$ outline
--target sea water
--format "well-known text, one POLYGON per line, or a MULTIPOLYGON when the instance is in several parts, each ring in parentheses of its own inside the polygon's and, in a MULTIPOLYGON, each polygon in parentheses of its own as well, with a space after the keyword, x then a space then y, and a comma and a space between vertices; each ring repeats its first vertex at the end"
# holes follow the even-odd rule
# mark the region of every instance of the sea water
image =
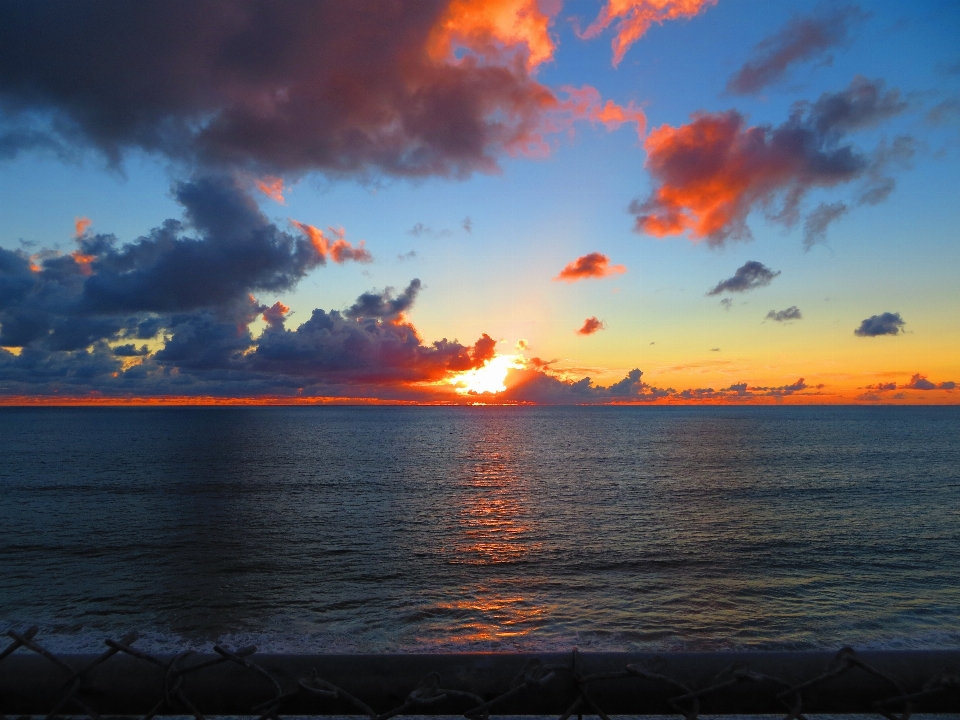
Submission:
POLYGON ((940 648, 960 646, 960 408, 872 407, 538 407, 233 407, 229 408, 9 408, 0 410, 0 630, 40 624, 43 644, 61 651, 100 652, 104 637, 140 630, 142 646, 160 651, 252 642, 269 652, 340 652, 732 649, 940 648))

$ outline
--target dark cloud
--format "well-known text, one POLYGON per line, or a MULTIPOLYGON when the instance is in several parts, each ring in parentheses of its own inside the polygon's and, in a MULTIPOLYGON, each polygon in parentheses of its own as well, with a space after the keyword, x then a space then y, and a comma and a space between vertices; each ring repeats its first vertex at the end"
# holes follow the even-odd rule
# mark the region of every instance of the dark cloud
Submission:
POLYGON ((869 385, 862 389, 865 389, 879 392, 892 391, 897 389, 897 384, 894 382, 889 382, 887 383, 878 383, 874 385, 869 385))
POLYGON ((755 394, 760 393, 768 396, 777 397, 787 396, 810 388, 805 382, 804 378, 800 378, 794 383, 787 385, 775 387, 752 387, 748 389, 755 394))
POLYGON ((720 304, 727 312, 731 309, 733 305, 733 299, 728 297, 720 300, 720 304))
POLYGON ((814 103, 797 103, 789 119, 779 126, 747 126, 746 119, 736 110, 719 113, 695 113, 690 124, 675 128, 665 125, 651 131, 644 144, 648 156, 646 165, 654 181, 653 193, 645 200, 634 200, 629 210, 636 215, 635 231, 659 237, 687 232, 693 240, 704 239, 714 247, 732 239, 746 239, 752 237, 745 220, 754 208, 761 208, 769 219, 792 228, 800 219, 803 198, 813 188, 829 188, 861 179, 874 202, 883 199, 875 189, 893 182, 883 174, 888 167, 905 162, 905 155, 912 151, 912 139, 903 137, 890 146, 882 144, 869 154, 858 150, 846 140, 847 133, 876 125, 907 108, 897 90, 885 90, 883 82, 857 77, 845 91, 824 94, 814 103))
POLYGON ((399 315, 410 307, 421 285, 416 279, 397 298, 388 290, 363 294, 354 305, 356 317, 318 309, 294 331, 285 328, 289 308, 279 302, 267 308, 250 297, 227 308, 211 308, 163 316, 157 326, 163 329, 162 348, 151 354, 147 345, 121 344, 112 348, 102 340, 83 350, 56 351, 37 343, 23 347, 19 355, 0 349, 0 391, 4 394, 45 394, 63 392, 79 395, 95 392, 116 395, 184 395, 247 396, 265 394, 288 395, 334 395, 388 397, 399 392, 412 398, 429 396, 431 390, 406 387, 413 383, 442 381, 453 373, 480 367, 495 355, 496 341, 485 333, 470 347, 451 340, 424 343, 415 327, 399 315), (261 313, 268 326, 259 337, 252 336, 249 325, 261 313), (138 361, 126 368, 120 359, 138 361))
POLYGON ((232 178, 209 177, 176 184, 173 194, 184 210, 183 220, 170 219, 133 242, 121 246, 113 235, 84 232, 75 240, 77 249, 70 254, 43 252, 32 255, 0 249, 0 345, 64 351, 82 350, 101 340, 110 341, 127 337, 147 340, 168 324, 173 315, 206 310, 227 323, 238 322, 236 314, 247 317, 250 293, 289 291, 311 270, 327 262, 310 237, 282 230, 267 220, 250 197, 232 178))
POLYGON ((120 357, 136 357, 148 355, 150 351, 147 345, 143 344, 138 348, 134 343, 124 344, 125 345, 114 346, 112 349, 113 354, 120 357))
POLYGON ((777 322, 787 322, 802 319, 802 314, 800 310, 797 306, 792 306, 784 310, 776 311, 772 310, 766 315, 766 319, 770 319, 777 322))
POLYGON ((881 314, 872 316, 862 321, 859 327, 854 330, 854 334, 861 337, 873 337, 887 335, 898 335, 906 323, 898 313, 885 312, 881 314))
POLYGON ((461 224, 462 228, 469 234, 472 234, 473 222, 471 218, 468 216, 464 218, 461 224))
POLYGON ((405 290, 400 295, 393 297, 393 288, 386 288, 381 293, 372 292, 362 294, 353 305, 344 312, 345 317, 352 319, 373 318, 390 321, 396 319, 412 307, 421 289, 421 283, 419 279, 413 279, 405 290))
POLYGON ((671 395, 674 391, 655 388, 642 382, 642 371, 634 368, 621 380, 606 387, 593 385, 589 376, 576 381, 558 379, 540 368, 530 368, 510 371, 506 381, 507 389, 502 395, 503 400, 511 402, 528 402, 551 405, 598 404, 616 402, 654 402, 671 395))
POLYGON ((803 241, 804 249, 808 251, 816 244, 825 242, 827 230, 830 224, 844 215, 848 209, 844 203, 840 202, 830 203, 820 203, 807 217, 804 222, 804 237, 803 241))
POLYGON ((334 311, 327 312, 317 309, 309 319, 295 330, 268 329, 258 341, 254 352, 247 356, 247 368, 273 376, 288 376, 323 384, 361 384, 386 385, 441 380, 453 372, 459 372, 480 366, 493 355, 494 341, 485 334, 471 347, 444 340, 425 345, 415 328, 409 323, 380 320, 370 316, 352 319, 334 311))
POLYGON ((67 384, 76 390, 122 393, 233 394, 294 391, 304 375, 323 385, 326 371, 348 384, 362 377, 375 384, 377 378, 433 378, 481 364, 492 357, 495 343, 485 335, 471 348, 446 340, 427 346, 401 315, 411 307, 422 285, 416 279, 398 296, 389 289, 363 294, 344 314, 316 311, 299 333, 284 329, 289 308, 279 301, 268 307, 255 299, 254 293, 290 291, 305 274, 330 259, 347 261, 353 248, 341 238, 335 243, 319 243, 315 227, 295 224, 302 232, 285 232, 268 221, 243 189, 231 180, 216 176, 176 185, 174 195, 184 208, 183 220, 169 220, 132 243, 120 246, 112 235, 90 234, 85 223, 72 254, 0 250, 0 346, 20 348, 19 355, 4 350, 0 384, 45 394, 67 384), (259 339, 251 335, 250 324, 260 315, 268 326, 259 339), (153 353, 145 340, 153 340, 160 348, 153 353))
POLYGON ((679 391, 672 388, 658 388, 642 381, 643 373, 638 369, 631 370, 625 378, 607 387, 594 385, 589 377, 573 380, 561 379, 550 373, 549 363, 535 362, 531 360, 527 368, 511 370, 506 380, 507 391, 500 396, 507 402, 527 402, 558 405, 628 403, 715 401, 741 403, 753 402, 759 398, 774 398, 777 402, 786 397, 821 389, 823 385, 809 386, 802 377, 795 382, 780 386, 752 386, 745 382, 739 383, 717 390, 710 388, 690 388, 679 391))
POLYGON ((106 344, 98 343, 88 349, 72 351, 53 352, 38 348, 26 347, 17 355, 0 347, 0 394, 10 395, 43 393, 84 394, 93 388, 100 388, 114 380, 114 374, 122 371, 122 361, 114 355, 106 344))
POLYGON ((497 37, 498 27, 467 13, 449 0, 286 3, 278 0, 172 1, 142 4, 116 0, 91 3, 80 0, 0 1, 0 102, 5 120, 0 129, 0 152, 9 157, 22 150, 93 146, 117 164, 129 149, 159 153, 192 166, 240 168, 259 174, 297 174, 317 170, 336 175, 381 172, 402 176, 459 176, 495 170, 499 156, 541 151, 547 116, 580 112, 533 78, 533 69, 553 55, 545 14, 535 11, 542 23, 525 35, 497 37))
POLYGON ((725 292, 740 293, 769 285, 775 277, 779 275, 781 271, 774 271, 757 261, 748 261, 736 270, 734 276, 718 283, 713 289, 708 292, 706 296, 716 296, 725 292))
POLYGON ((282 231, 266 219, 250 196, 230 180, 205 178, 194 182, 177 184, 174 197, 184 206, 186 223, 172 220, 131 244, 117 248, 111 236, 98 235, 80 242, 81 253, 94 257, 91 267, 94 272, 84 283, 82 305, 99 313, 126 311, 175 312, 228 304, 256 291, 276 292, 289 290, 310 270, 326 262, 307 238, 282 231), (186 234, 190 229, 198 233, 194 238, 186 234))
POLYGON ((907 384, 899 386, 902 389, 909 389, 925 391, 940 389, 943 390, 954 390, 956 387, 956 382, 952 381, 947 381, 936 383, 928 380, 926 375, 915 373, 907 384))
POLYGON ((827 14, 810 17, 795 16, 776 34, 760 42, 754 49, 753 56, 727 82, 727 91, 734 94, 749 94, 757 92, 781 79, 792 64, 823 57, 828 64, 832 59, 827 54, 828 50, 848 43, 850 27, 867 17, 856 5, 834 9, 827 14))

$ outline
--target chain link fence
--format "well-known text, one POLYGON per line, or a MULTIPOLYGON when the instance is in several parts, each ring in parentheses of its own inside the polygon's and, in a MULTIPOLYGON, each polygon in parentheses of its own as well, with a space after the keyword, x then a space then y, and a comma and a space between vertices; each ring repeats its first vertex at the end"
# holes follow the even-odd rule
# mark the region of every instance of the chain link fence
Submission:
POLYGON ((807 714, 875 713, 892 720, 908 720, 913 713, 960 713, 960 650, 857 652, 847 647, 836 653, 806 652, 630 653, 546 653, 539 655, 498 653, 391 655, 257 655, 255 646, 232 650, 214 645, 214 656, 185 651, 175 655, 153 655, 135 648, 137 633, 105 641, 106 651, 100 656, 55 654, 36 641, 37 627, 20 632, 8 630, 9 644, 0 654, 0 716, 84 716, 97 720, 106 715, 140 716, 146 720, 165 715, 191 715, 199 720, 212 715, 253 716, 263 720, 281 720, 281 716, 353 715, 385 720, 401 715, 460 715, 469 720, 488 720, 491 715, 558 715, 561 720, 591 715, 608 720, 610 715, 677 715, 694 720, 701 714, 782 714, 787 720, 802 719, 807 714))

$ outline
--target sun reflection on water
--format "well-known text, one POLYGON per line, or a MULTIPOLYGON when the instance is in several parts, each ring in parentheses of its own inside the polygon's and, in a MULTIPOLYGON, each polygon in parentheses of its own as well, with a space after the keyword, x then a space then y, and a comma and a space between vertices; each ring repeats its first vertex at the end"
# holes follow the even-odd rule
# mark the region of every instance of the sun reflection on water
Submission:
POLYGON ((534 632, 546 622, 549 609, 515 578, 514 568, 543 545, 533 539, 529 490, 520 470, 520 462, 515 448, 498 435, 497 428, 483 425, 480 436, 472 443, 468 456, 471 460, 459 484, 456 520, 459 532, 450 563, 476 567, 477 584, 462 588, 460 596, 438 604, 436 611, 452 620, 447 637, 453 643, 509 643, 534 632))

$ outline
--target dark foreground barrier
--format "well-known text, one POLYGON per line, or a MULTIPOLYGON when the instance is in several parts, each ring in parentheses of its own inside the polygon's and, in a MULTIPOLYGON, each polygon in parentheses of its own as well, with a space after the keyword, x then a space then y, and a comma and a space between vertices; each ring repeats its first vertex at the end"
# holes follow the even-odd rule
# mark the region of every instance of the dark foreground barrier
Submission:
POLYGON ((275 719, 282 715, 364 715, 380 720, 400 715, 459 715, 482 720, 491 715, 557 715, 564 720, 574 715, 679 714, 691 720, 699 714, 785 714, 788 719, 804 717, 804 713, 875 713, 902 720, 914 713, 960 713, 960 651, 889 651, 856 653, 847 647, 838 652, 582 653, 503 654, 497 653, 389 655, 256 655, 253 647, 231 650, 216 646, 214 656, 186 652, 173 656, 153 656, 133 648, 137 635, 107 641, 104 655, 55 655, 34 640, 36 627, 21 633, 7 632, 13 643, 0 653, 0 715, 135 715, 151 718, 157 715, 244 715, 275 719))

